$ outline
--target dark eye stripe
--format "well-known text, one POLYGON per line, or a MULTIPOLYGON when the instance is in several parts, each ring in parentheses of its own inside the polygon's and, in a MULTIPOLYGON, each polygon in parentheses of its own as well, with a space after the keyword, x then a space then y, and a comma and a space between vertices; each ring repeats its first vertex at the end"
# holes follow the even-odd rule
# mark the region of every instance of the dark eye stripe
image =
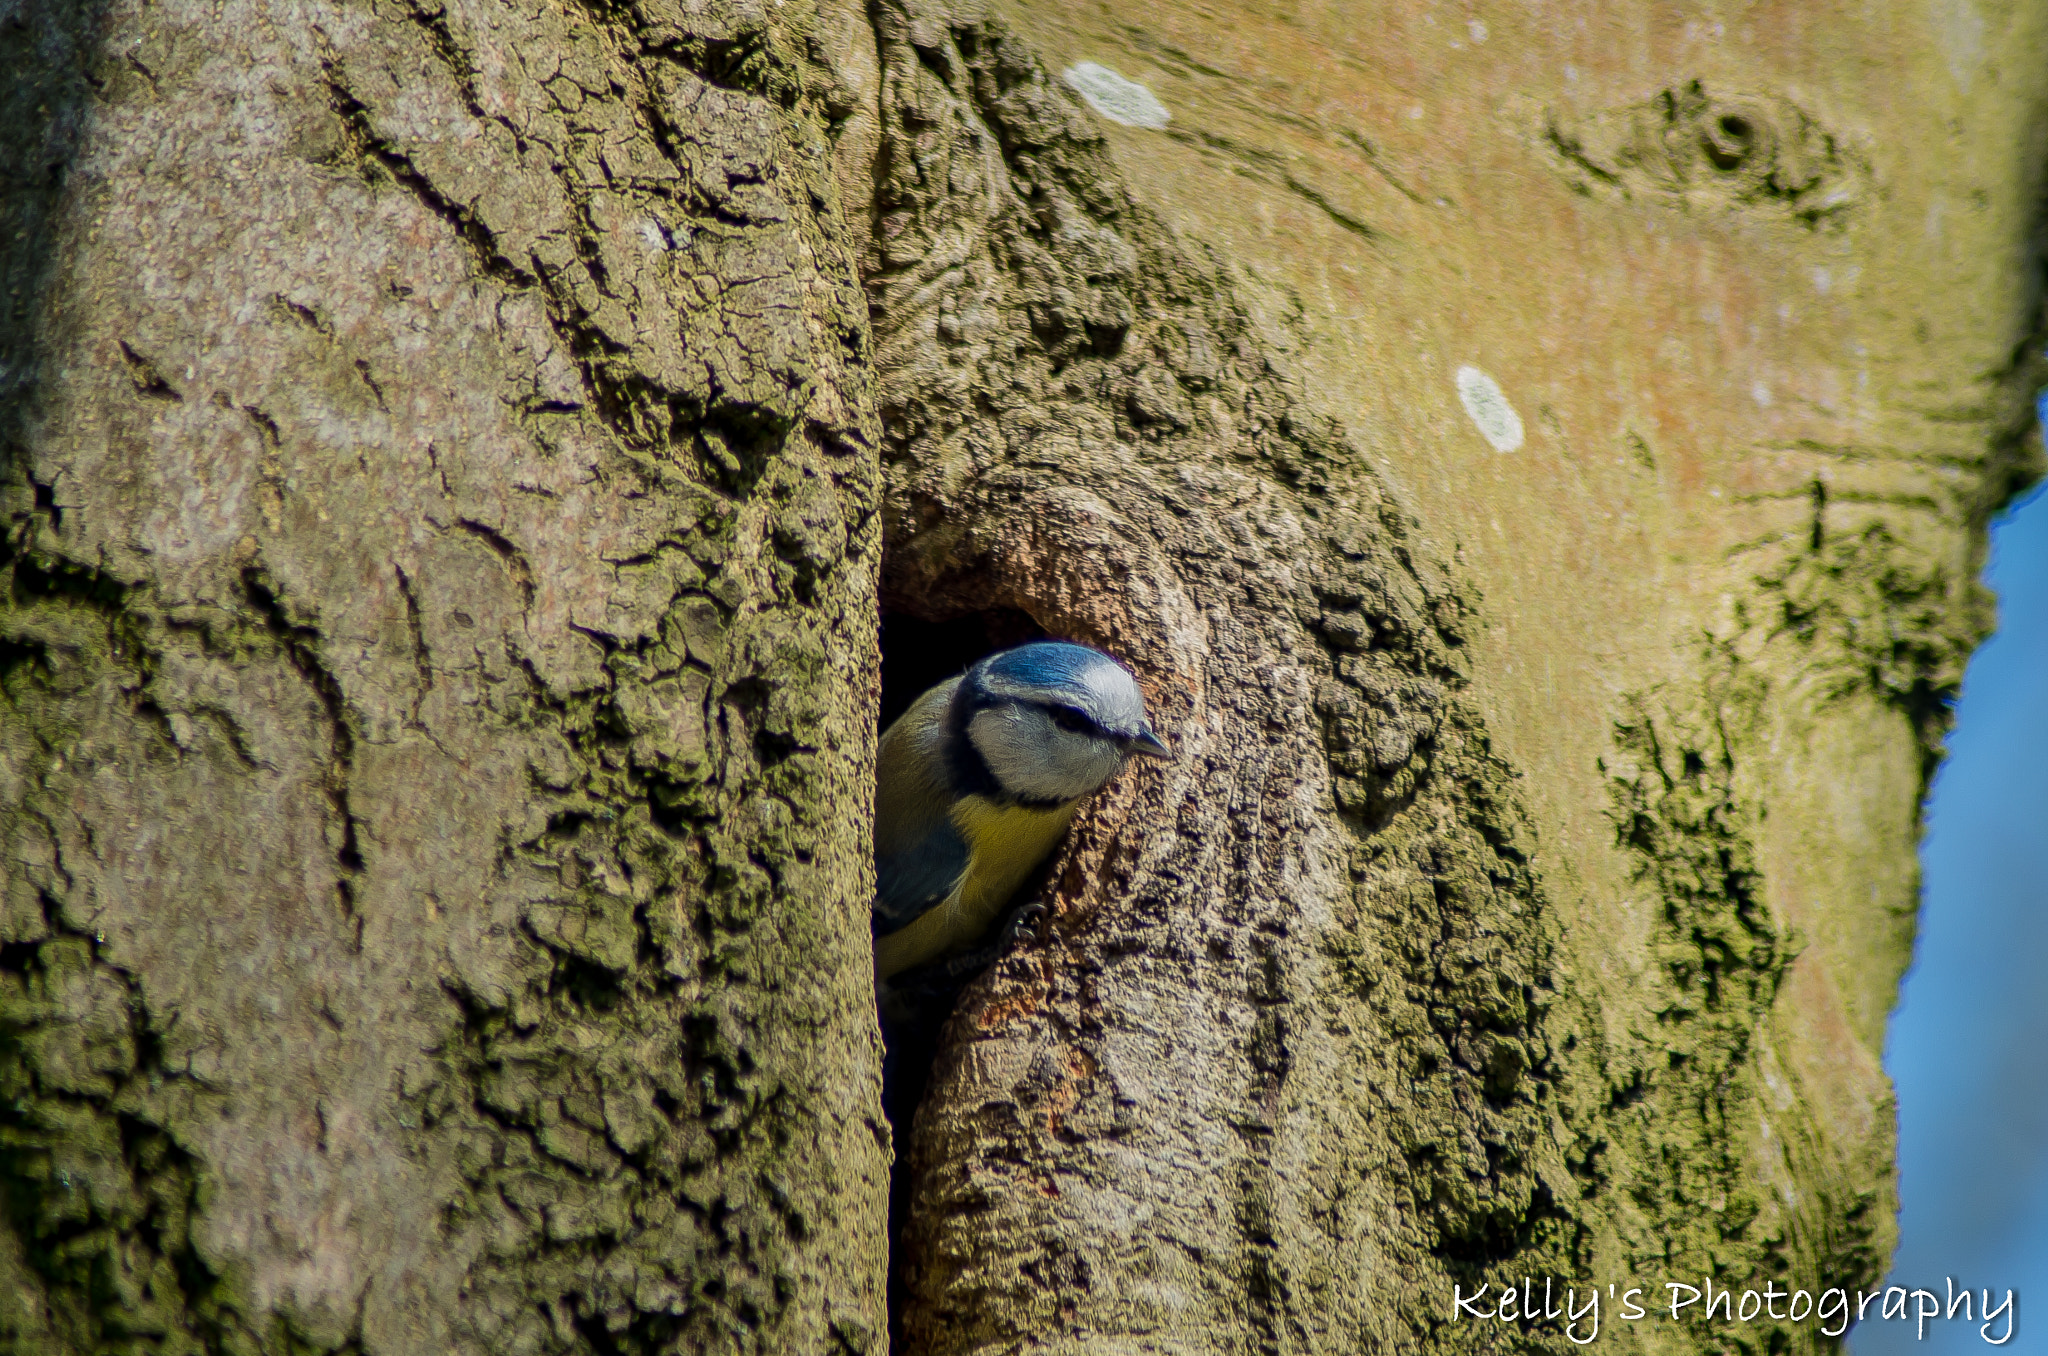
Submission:
POLYGON ((1097 728, 1094 722, 1081 712, 1070 707, 1051 705, 1045 707, 1054 724, 1064 730, 1079 733, 1095 733, 1097 728))

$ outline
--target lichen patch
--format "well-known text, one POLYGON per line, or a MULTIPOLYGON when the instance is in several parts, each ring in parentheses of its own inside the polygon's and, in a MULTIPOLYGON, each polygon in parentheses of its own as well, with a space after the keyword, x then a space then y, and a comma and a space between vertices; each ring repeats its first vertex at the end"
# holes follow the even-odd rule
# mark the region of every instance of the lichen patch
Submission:
POLYGON ((1121 125, 1152 129, 1164 128, 1171 119, 1171 113, 1149 88, 1124 76, 1114 69, 1092 62, 1081 62, 1066 68, 1062 74, 1064 80, 1097 114, 1121 125))
POLYGON ((1457 371, 1455 379, 1461 404, 1472 421, 1493 448, 1499 452, 1513 452, 1524 443, 1525 433, 1521 418, 1499 385, 1489 374, 1472 365, 1463 365, 1457 371))

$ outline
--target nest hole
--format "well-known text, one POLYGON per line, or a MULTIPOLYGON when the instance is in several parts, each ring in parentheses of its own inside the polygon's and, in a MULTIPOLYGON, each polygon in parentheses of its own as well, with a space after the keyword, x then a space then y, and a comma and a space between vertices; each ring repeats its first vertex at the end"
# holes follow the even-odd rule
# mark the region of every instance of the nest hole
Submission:
POLYGON ((952 677, 988 653, 1047 637, 1048 633, 1025 612, 1012 608, 994 608, 941 620, 928 620, 907 612, 882 612, 880 633, 881 669, 880 729, 886 730, 917 697, 934 685, 952 677))
MULTIPOLYGON (((913 1011, 884 1020, 883 1108, 890 1125, 896 1157, 892 1165, 888 1224, 889 1266, 887 1299, 892 1350, 904 1350, 903 1318, 907 1299, 905 1237, 915 1186, 908 1156, 912 1124, 926 1093, 942 1034, 958 994, 958 990, 930 996, 913 1011)), ((907 611, 883 611, 880 630, 881 674, 879 729, 886 730, 925 690, 956 675, 987 654, 1048 636, 1026 612, 1011 608, 994 608, 935 620, 907 611)))

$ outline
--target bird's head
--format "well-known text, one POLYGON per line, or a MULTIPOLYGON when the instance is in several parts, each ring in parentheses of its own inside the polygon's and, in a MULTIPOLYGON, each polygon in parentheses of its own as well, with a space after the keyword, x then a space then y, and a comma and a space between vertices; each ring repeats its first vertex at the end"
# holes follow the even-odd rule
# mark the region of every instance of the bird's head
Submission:
POLYGON ((964 674, 954 702, 955 731, 971 744, 1004 795, 1027 803, 1060 804, 1091 794, 1109 780, 1131 755, 1171 758, 1171 753, 1150 727, 1141 691, 1133 675, 1109 655, 1079 644, 1047 641, 1028 644, 984 658, 964 674))

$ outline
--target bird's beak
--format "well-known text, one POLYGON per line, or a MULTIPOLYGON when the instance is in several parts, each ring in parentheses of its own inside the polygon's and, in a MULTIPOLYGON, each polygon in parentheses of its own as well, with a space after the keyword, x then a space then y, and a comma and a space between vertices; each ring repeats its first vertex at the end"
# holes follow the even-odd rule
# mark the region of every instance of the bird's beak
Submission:
POLYGON ((1175 756, 1168 746, 1157 737, 1149 728, 1125 744, 1128 752, 1167 761, 1173 761, 1175 756))

